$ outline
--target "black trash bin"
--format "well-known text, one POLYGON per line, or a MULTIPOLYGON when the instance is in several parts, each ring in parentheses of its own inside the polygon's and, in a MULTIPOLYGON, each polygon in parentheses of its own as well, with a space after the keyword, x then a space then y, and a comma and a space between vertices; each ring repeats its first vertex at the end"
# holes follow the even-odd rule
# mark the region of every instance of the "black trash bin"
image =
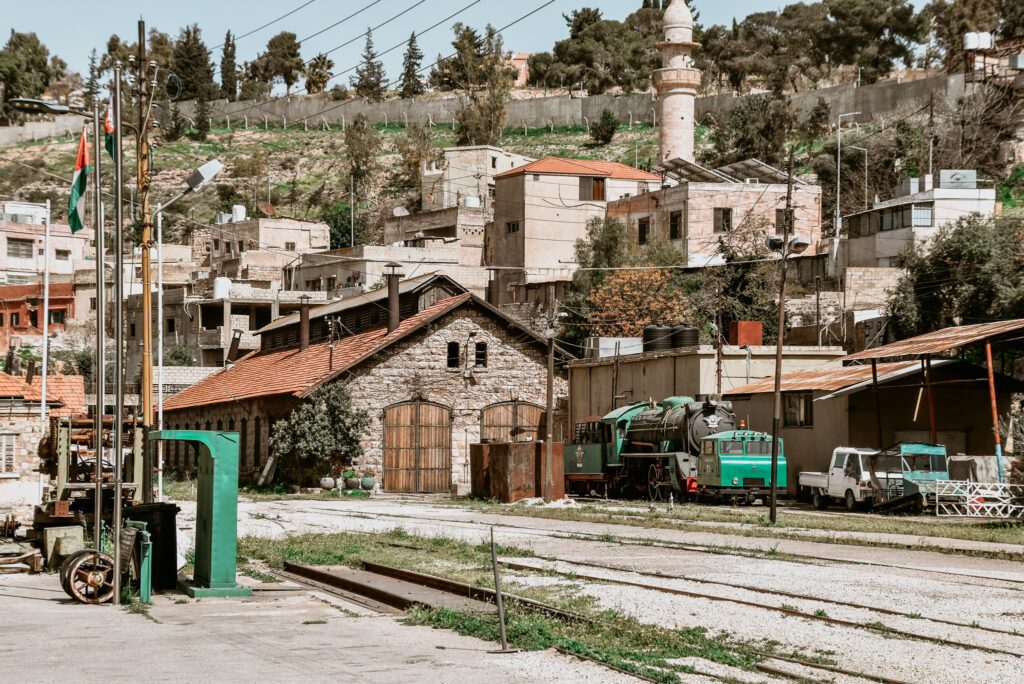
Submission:
POLYGON ((137 504, 126 511, 126 519, 146 523, 152 546, 152 589, 156 591, 174 590, 177 586, 177 539, 176 516, 181 509, 173 503, 137 504))

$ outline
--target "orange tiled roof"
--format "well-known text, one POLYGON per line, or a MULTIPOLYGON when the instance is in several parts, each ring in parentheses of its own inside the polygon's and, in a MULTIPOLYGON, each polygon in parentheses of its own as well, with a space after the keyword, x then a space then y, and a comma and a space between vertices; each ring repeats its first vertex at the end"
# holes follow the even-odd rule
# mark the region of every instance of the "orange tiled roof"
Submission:
MULTIPOLYGON (((47 376, 47 395, 48 401, 60 401, 64 406, 50 411, 50 415, 69 416, 87 413, 87 408, 85 394, 84 377, 76 375, 58 375, 47 376)), ((41 375, 33 378, 32 386, 41 396, 41 375)))
POLYGON ((0 396, 21 398, 26 401, 41 401, 41 395, 39 391, 25 383, 22 378, 12 376, 4 372, 0 371, 0 396))
POLYGON ((332 356, 327 342, 313 343, 305 351, 294 348, 251 353, 237 362, 232 368, 219 372, 173 396, 165 404, 165 410, 175 410, 262 397, 284 395, 303 396, 325 382, 353 367, 374 354, 397 342, 472 299, 472 295, 468 293, 445 299, 413 316, 402 321, 397 330, 390 334, 382 327, 357 334, 335 343, 332 356))
POLYGON ((510 177, 526 173, 539 174, 588 176, 599 176, 618 180, 661 181, 662 176, 644 171, 624 164, 613 162, 547 157, 510 170, 497 175, 496 178, 510 177))

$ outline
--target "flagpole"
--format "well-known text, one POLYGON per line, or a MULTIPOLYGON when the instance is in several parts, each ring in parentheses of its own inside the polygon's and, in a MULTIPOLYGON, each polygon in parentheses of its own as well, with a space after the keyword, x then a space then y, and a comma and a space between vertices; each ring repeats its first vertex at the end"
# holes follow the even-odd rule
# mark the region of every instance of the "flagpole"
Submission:
POLYGON ((94 97, 93 108, 93 183, 93 204, 94 236, 96 260, 96 362, 94 370, 96 398, 94 421, 95 486, 94 495, 94 544, 97 551, 101 550, 102 526, 102 494, 104 446, 103 442, 106 386, 105 375, 106 366, 105 337, 105 247, 100 164, 101 156, 99 104, 94 97))
POLYGON ((41 402, 40 407, 41 433, 45 439, 47 431, 47 384, 49 297, 50 292, 49 283, 49 264, 51 221, 51 201, 47 198, 44 234, 43 285, 42 338, 41 402))
POLYGON ((123 300, 124 296, 123 213, 123 167, 121 99, 122 89, 122 63, 117 61, 114 68, 113 120, 115 125, 114 138, 114 223, 115 237, 114 244, 115 256, 114 313, 113 322, 115 338, 114 376, 115 388, 115 411, 113 431, 114 459, 113 545, 114 564, 113 605, 121 605, 121 554, 122 494, 123 474, 124 368, 123 361, 124 351, 123 300))
MULTIPOLYGON (((157 310, 158 332, 158 368, 159 372, 157 393, 158 409, 157 429, 161 432, 164 428, 164 341, 163 294, 164 290, 163 281, 163 217, 160 203, 158 203, 156 209, 157 245, 158 277, 158 297, 157 310)), ((157 442, 158 458, 157 472, 158 486, 157 501, 163 501, 164 465, 164 454, 163 441, 157 442)))

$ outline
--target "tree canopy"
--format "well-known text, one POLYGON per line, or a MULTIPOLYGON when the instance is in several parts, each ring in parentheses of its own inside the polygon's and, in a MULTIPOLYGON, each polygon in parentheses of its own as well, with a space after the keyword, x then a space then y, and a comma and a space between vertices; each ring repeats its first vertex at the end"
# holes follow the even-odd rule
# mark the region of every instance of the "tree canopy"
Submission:
POLYGON ((387 85, 383 64, 379 58, 373 41, 372 30, 368 29, 366 35, 366 41, 360 64, 356 68, 355 73, 350 80, 352 86, 357 96, 364 98, 372 102, 378 102, 383 101, 387 85))

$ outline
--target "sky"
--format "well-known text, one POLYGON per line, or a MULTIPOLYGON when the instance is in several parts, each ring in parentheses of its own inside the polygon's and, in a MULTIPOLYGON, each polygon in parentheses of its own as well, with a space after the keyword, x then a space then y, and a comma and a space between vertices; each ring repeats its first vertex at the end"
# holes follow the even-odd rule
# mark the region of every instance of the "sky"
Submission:
MULTIPOLYGON (((220 45, 228 29, 239 37, 294 10, 292 14, 237 41, 239 65, 264 49, 268 39, 280 31, 292 31, 302 40, 363 9, 361 13, 303 43, 302 54, 308 60, 320 52, 330 51, 337 76, 330 84, 347 83, 351 68, 360 62, 366 28, 388 23, 373 31, 378 52, 396 48, 382 57, 390 81, 398 78, 405 42, 415 30, 428 63, 450 53, 451 25, 458 20, 478 28, 490 23, 500 28, 545 4, 548 0, 362 0, 245 0, 110 0, 90 4, 75 0, 3 0, 4 8, 0 16, 0 38, 13 30, 37 33, 50 52, 63 58, 75 72, 87 73, 89 51, 95 48, 101 53, 110 34, 117 33, 128 42, 134 42, 138 19, 175 37, 185 24, 199 24, 208 47, 220 45), (400 18, 388 21, 408 9, 400 18)), ((506 49, 515 52, 548 51, 555 42, 567 36, 567 29, 561 15, 581 6, 599 7, 607 18, 622 19, 641 4, 641 0, 557 0, 504 32, 506 49)), ((789 3, 776 0, 695 0, 704 24, 728 23, 752 12, 778 9, 789 3)), ((219 65, 220 51, 215 51, 214 62, 219 65)), ((919 8, 925 1, 915 0, 919 8)))

